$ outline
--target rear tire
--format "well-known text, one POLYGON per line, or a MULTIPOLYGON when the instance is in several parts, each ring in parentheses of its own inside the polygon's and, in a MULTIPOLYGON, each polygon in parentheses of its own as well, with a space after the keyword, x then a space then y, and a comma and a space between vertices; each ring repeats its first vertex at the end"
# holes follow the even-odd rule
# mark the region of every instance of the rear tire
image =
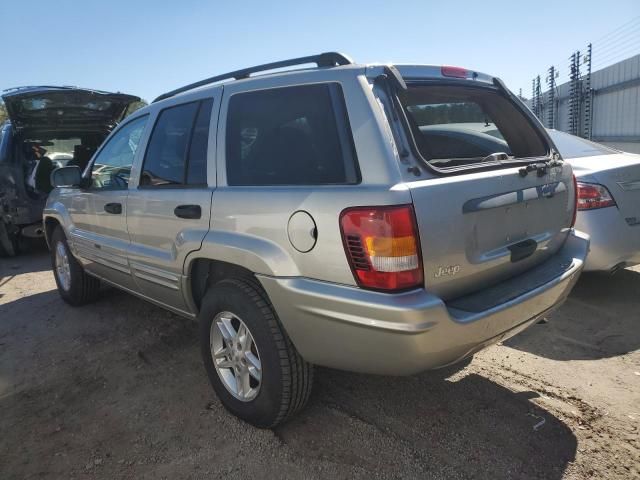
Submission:
POLYGON ((100 281, 94 277, 87 274, 82 266, 75 258, 70 250, 64 233, 61 227, 57 226, 53 232, 51 244, 51 253, 52 267, 59 294, 65 302, 73 306, 80 306, 94 301, 97 297, 100 286, 100 281))
POLYGON ((303 408, 310 395, 313 379, 313 366, 305 361, 296 350, 277 318, 276 314, 264 291, 250 280, 225 279, 209 287, 204 297, 198 318, 200 330, 201 351, 205 368, 213 388, 226 409, 243 420, 259 428, 272 428, 289 418, 303 408), (247 388, 234 388, 242 384, 243 372, 248 375, 247 388), (239 348, 246 342, 241 339, 248 339, 249 349, 239 348), (249 371, 253 364, 254 372, 249 371))

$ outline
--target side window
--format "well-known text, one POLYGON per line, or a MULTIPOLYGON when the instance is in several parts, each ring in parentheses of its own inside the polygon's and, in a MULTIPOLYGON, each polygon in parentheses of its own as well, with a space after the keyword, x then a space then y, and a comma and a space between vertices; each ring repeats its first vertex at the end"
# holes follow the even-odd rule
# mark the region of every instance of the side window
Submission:
POLYGON ((198 107, 198 102, 189 103, 168 108, 160 113, 151 136, 145 157, 140 182, 141 186, 173 186, 183 184, 185 168, 185 159, 191 130, 198 107))
POLYGON ((360 182, 360 177, 342 91, 338 83, 330 83, 279 88, 235 94, 230 99, 228 108, 226 138, 226 156, 227 184, 232 185, 299 185, 352 184, 360 182))
POLYGON ((207 151, 209 135, 210 122, 213 104, 213 99, 207 99, 201 103, 193 130, 187 165, 187 184, 192 185, 206 185, 207 181, 207 151))
POLYGON ((127 189, 134 157, 148 118, 146 115, 129 122, 122 126, 108 141, 96 158, 91 168, 92 188, 97 189, 127 189))
POLYGON ((201 102, 193 102, 167 108, 160 113, 151 136, 144 160, 140 182, 140 187, 155 187, 178 186, 189 184, 206 184, 206 169, 208 134, 213 99, 209 99, 201 102))

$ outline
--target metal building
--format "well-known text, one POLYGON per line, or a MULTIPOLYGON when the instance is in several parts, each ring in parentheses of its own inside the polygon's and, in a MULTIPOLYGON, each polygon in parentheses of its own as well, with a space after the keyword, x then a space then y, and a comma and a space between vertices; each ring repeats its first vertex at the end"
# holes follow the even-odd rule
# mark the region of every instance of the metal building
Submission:
POLYGON ((545 126, 573 133, 626 151, 640 153, 640 54, 639 54, 592 73, 588 82, 584 73, 574 82, 569 81, 555 87, 553 96, 548 90, 539 98, 536 113, 545 126), (554 107, 552 114, 548 111, 554 107), (551 118, 554 125, 549 124, 551 118))

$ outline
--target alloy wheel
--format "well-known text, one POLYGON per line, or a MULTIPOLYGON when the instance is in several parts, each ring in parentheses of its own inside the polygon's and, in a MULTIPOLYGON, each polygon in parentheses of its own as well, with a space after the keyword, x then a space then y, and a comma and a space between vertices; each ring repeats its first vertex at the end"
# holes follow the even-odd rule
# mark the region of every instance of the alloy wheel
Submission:
POLYGON ((65 291, 69 291, 71 282, 71 276, 69 260, 67 250, 65 246, 62 242, 58 242, 56 246, 55 259, 56 271, 56 275, 61 286, 65 291))
POLYGON ((257 346, 247 325, 236 315, 227 311, 216 314, 210 328, 210 346, 213 363, 220 379, 227 390, 237 399, 246 402, 253 400, 259 393, 262 377, 262 366, 257 346))

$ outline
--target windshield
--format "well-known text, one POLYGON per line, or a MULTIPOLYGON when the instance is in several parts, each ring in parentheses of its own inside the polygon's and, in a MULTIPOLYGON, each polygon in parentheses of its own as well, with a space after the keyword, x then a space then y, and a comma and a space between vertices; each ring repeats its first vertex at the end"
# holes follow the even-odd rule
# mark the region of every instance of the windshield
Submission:
POLYGON ((577 158, 593 156, 617 154, 621 152, 616 150, 594 142, 563 132, 555 130, 548 130, 548 132, 563 158, 577 158))
POLYGON ((477 164, 499 160, 514 160, 545 156, 547 152, 546 143, 525 116, 513 103, 494 89, 463 86, 439 85, 417 85, 411 86, 401 100, 405 109, 409 123, 419 151, 423 158, 431 164, 443 168, 477 164))

